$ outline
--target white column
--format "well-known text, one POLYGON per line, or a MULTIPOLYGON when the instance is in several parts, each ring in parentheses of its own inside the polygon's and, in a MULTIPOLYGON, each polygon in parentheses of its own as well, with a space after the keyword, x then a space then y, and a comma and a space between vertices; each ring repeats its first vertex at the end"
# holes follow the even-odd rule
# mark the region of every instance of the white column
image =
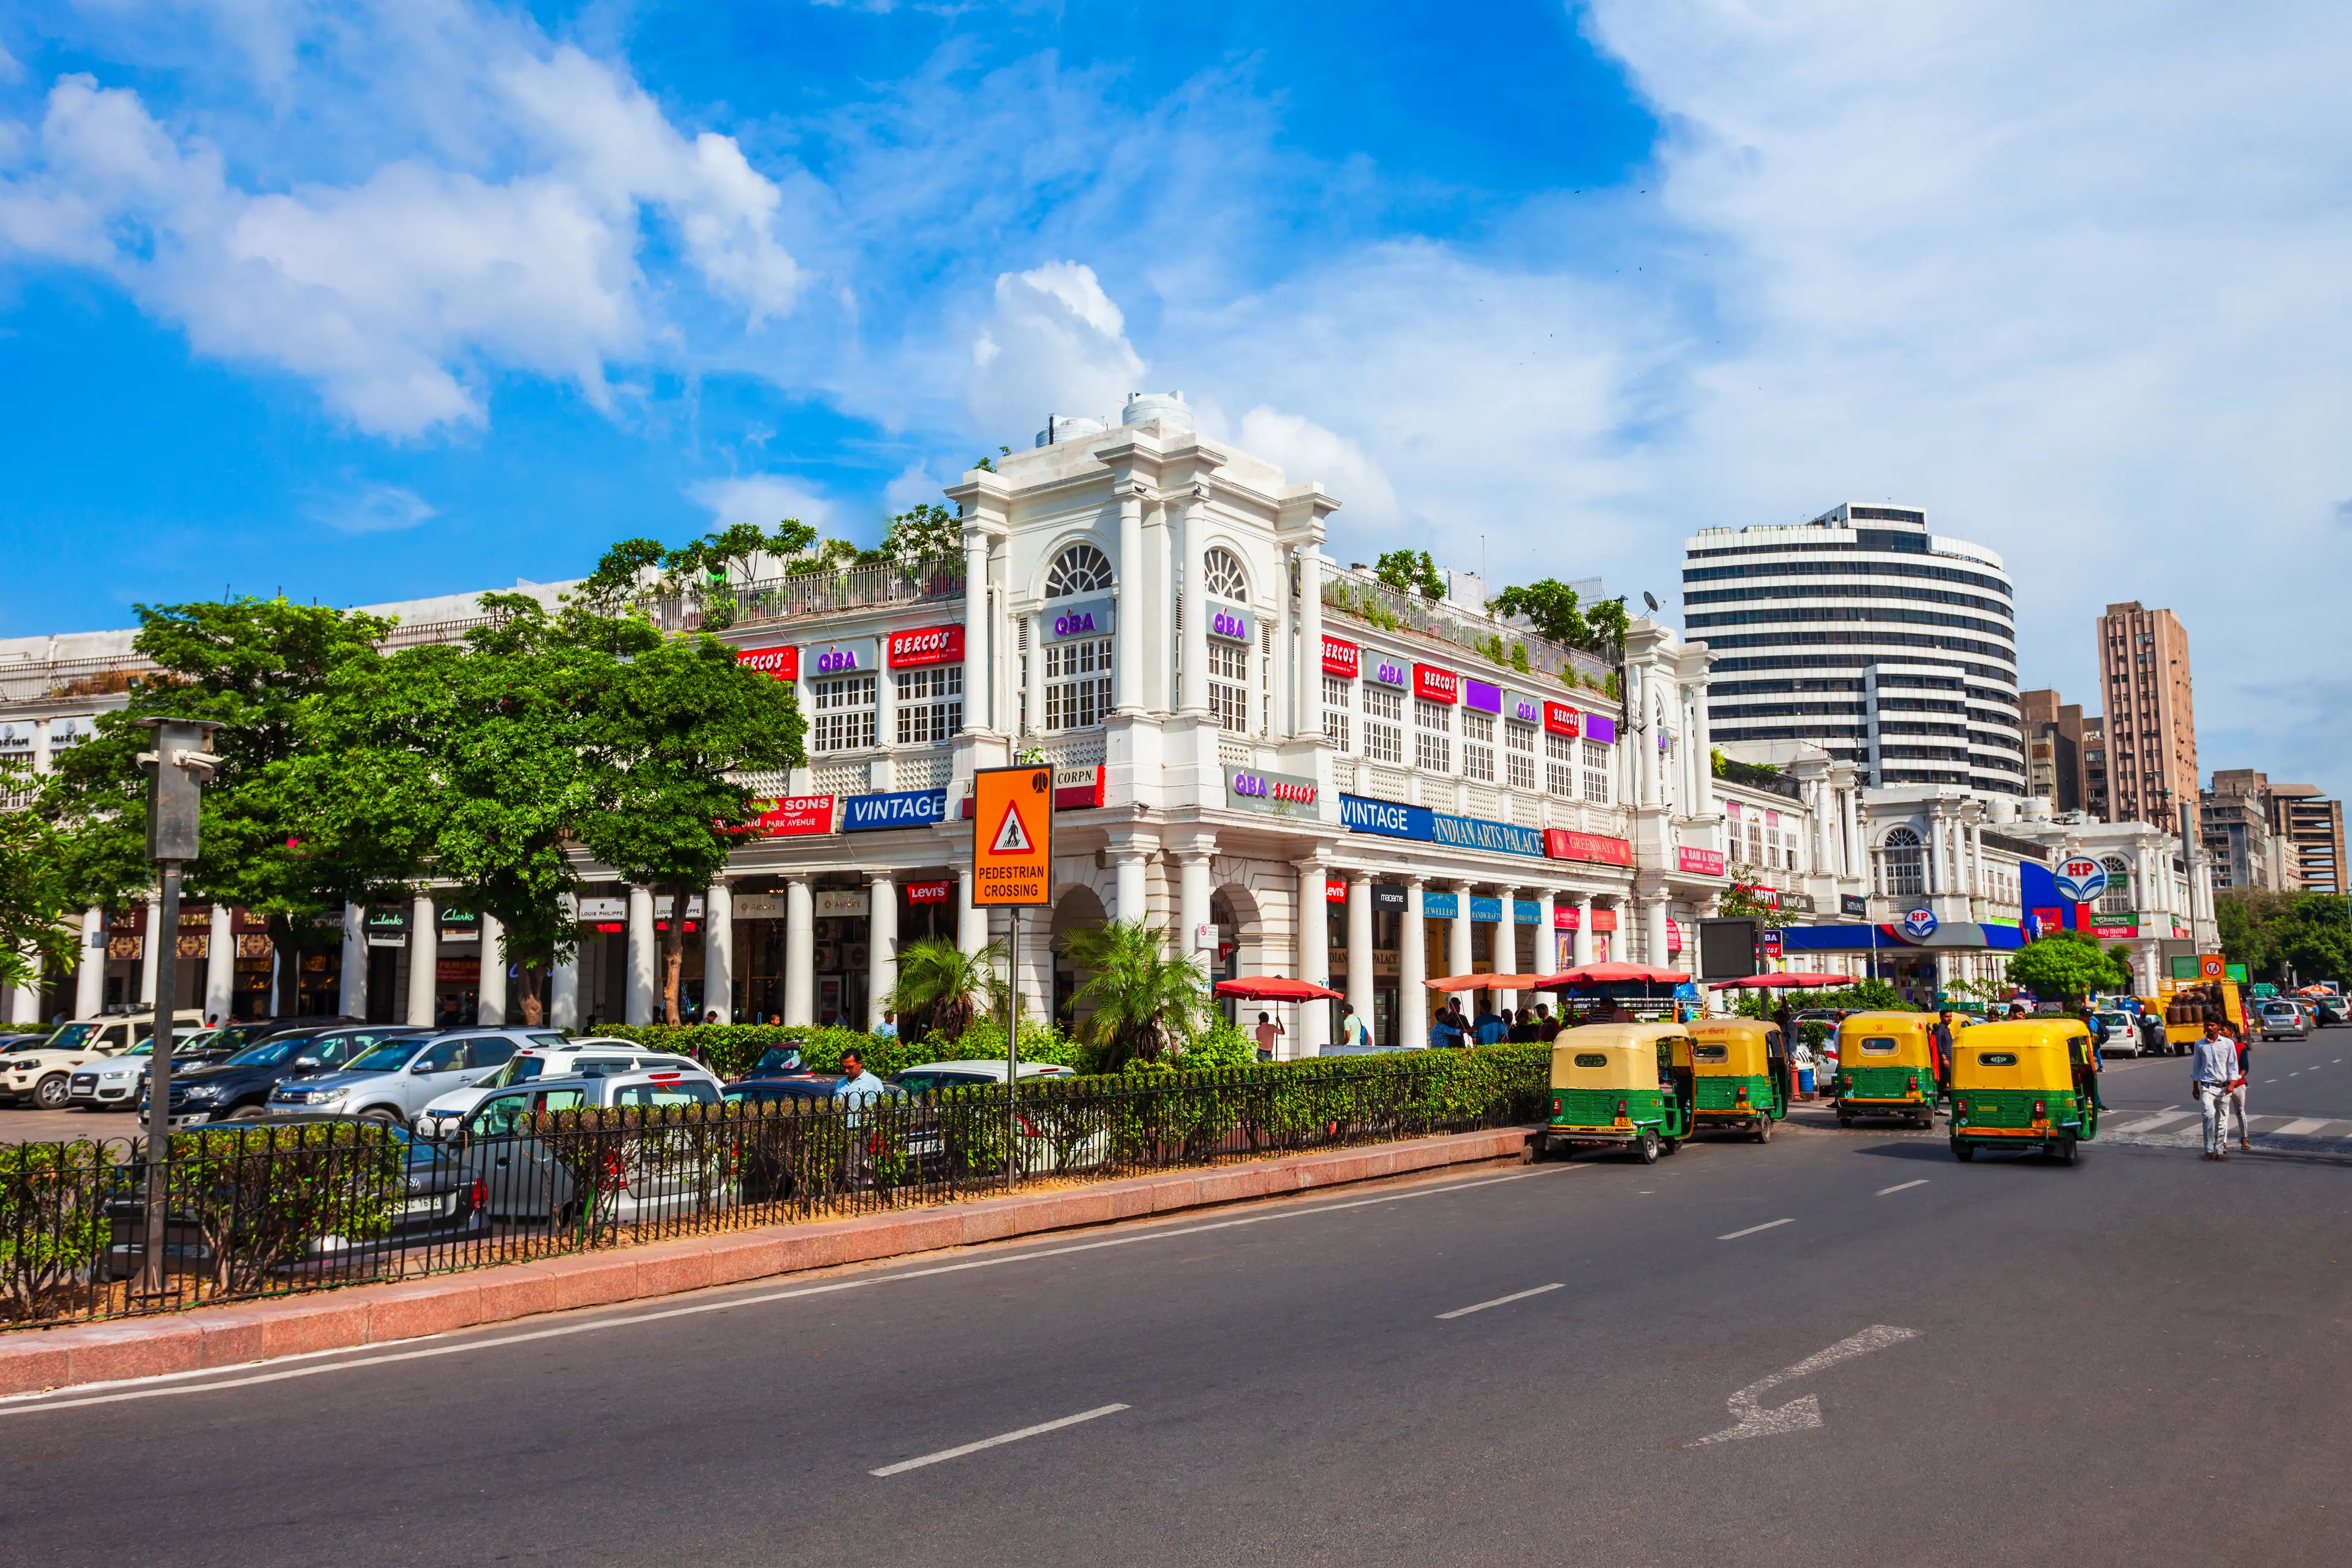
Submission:
MULTIPOLYGON (((1475 961, 1473 954, 1473 931, 1470 919, 1471 882, 1461 881, 1452 884, 1456 901, 1456 915, 1448 927, 1448 977, 1458 977, 1471 973, 1475 961)), ((1448 994, 1464 1001, 1466 1008, 1471 993, 1448 994)))
POLYGON ((37 952, 28 946, 20 955, 33 968, 33 979, 28 983, 20 983, 11 986, 6 999, 8 1022, 15 1026, 28 1026, 41 1023, 41 1000, 38 980, 41 959, 37 952))
POLYGON ((83 911, 79 966, 77 972, 75 1012, 77 1018, 96 1017, 103 1005, 105 972, 107 963, 107 932, 104 910, 100 906, 90 906, 83 911))
MULTIPOLYGON (((723 877, 715 879, 705 893, 704 940, 704 995, 702 1000, 705 1012, 716 1011, 721 1023, 732 1023, 733 924, 730 884, 723 877)), ((879 679, 887 682, 890 678, 886 670, 879 679)))
POLYGON ((1180 665, 1180 711, 1189 714, 1207 713, 1206 653, 1209 616, 1205 607, 1204 570, 1206 521, 1205 490, 1197 485, 1183 508, 1181 549, 1182 621, 1180 665))
POLYGON ((959 873, 957 879, 959 902, 957 937, 959 948, 968 953, 978 953, 989 940, 987 912, 972 903, 972 871, 968 868, 959 873))
POLYGON ((1400 939, 1399 1045, 1408 1047, 1427 1041, 1433 996, 1423 984, 1427 978, 1423 897, 1424 879, 1415 876, 1406 878, 1407 900, 1400 939))
POLYGON ((1644 914, 1648 952, 1644 962, 1654 967, 1667 967, 1669 959, 1667 942, 1667 900, 1664 894, 1657 894, 1645 900, 1644 914))
POLYGON ((1194 848, 1180 854, 1180 927, 1177 936, 1179 956, 1190 958, 1197 952, 1193 946, 1195 928, 1211 918, 1211 864, 1213 849, 1194 848))
POLYGON ((1363 1020, 1368 1030, 1373 1026, 1375 996, 1371 886, 1368 874, 1359 871, 1347 873, 1348 889, 1347 948, 1349 956, 1347 993, 1350 1008, 1363 1020))
MULTIPOLYGON (((1144 706, 1144 637, 1147 634, 1143 616, 1145 571, 1142 535, 1143 485, 1131 481, 1123 486, 1119 500, 1118 558, 1116 563, 1115 656, 1115 701, 1118 711, 1140 712, 1144 706)), ((1043 650, 1033 648, 1032 658, 1037 659, 1043 650)), ((1043 723, 1041 714, 1033 716, 1033 722, 1043 723)))
POLYGON ((988 642, 987 563, 989 546, 986 535, 973 531, 963 535, 966 574, 965 626, 965 729, 971 731, 988 728, 991 721, 991 696, 995 682, 992 673, 996 661, 988 642))
POLYGON ((142 941, 138 1002, 144 1006, 154 1009, 158 1005, 158 954, 168 948, 175 950, 174 933, 160 933, 160 891, 149 894, 145 913, 145 935, 142 941))
POLYGON ((1142 921, 1149 918, 1148 876, 1150 851, 1141 847, 1129 847, 1109 851, 1108 856, 1114 873, 1114 894, 1110 918, 1122 921, 1142 921))
POLYGON ((1990 889, 1983 843, 1983 823, 1979 820, 1969 825, 1971 868, 1971 888, 1977 896, 1990 898, 1990 889))
MULTIPOLYGON (((233 1016, 235 958, 235 938, 231 908, 225 900, 215 899, 211 905, 206 935, 206 952, 204 992, 201 1005, 206 1018, 216 1018, 225 1024, 233 1016)), ((347 905, 345 946, 348 963, 350 913, 347 905)))
MULTIPOLYGON (((1025 727, 1027 732, 1040 734, 1045 731, 1045 684, 1046 616, 1042 615, 1030 618, 1024 689, 1025 727)), ((1113 626, 1122 624, 1115 615, 1113 626)), ((1114 658, 1118 654, 1115 641, 1114 658)))
POLYGON ((1712 744, 1706 686, 1702 682, 1692 687, 1692 723, 1694 731, 1691 747, 1696 786, 1691 812, 1695 815, 1703 816, 1714 815, 1717 810, 1712 781, 1712 744))
POLYGON ((1297 734, 1318 735, 1323 731, 1321 705, 1322 676, 1321 653, 1323 625, 1320 595, 1320 555, 1315 542, 1301 543, 1297 552, 1299 578, 1299 627, 1297 655, 1297 734))
MULTIPOLYGON (((576 944, 571 955, 555 964, 550 971, 548 1024, 557 1029, 577 1029, 582 1022, 579 998, 580 974, 580 956, 576 944)), ((560 900, 564 911, 574 919, 576 942, 587 940, 576 935, 576 900, 567 893, 560 900)))
POLYGON ((1561 903, 1561 890, 1549 888, 1538 894, 1538 935, 1536 946, 1538 973, 1549 975, 1559 970, 1557 915, 1561 903))
MULTIPOLYGON (((1498 974, 1517 973, 1516 889, 1506 884, 1496 889, 1501 912, 1492 943, 1494 973, 1498 974)), ((1497 1011, 1517 1005, 1516 990, 1496 990, 1489 993, 1492 1004, 1497 1011)))
MULTIPOLYGON (((1652 691, 1653 683, 1648 667, 1639 667, 1640 685, 1638 701, 1628 706, 1642 716, 1644 727, 1631 737, 1637 748, 1636 767, 1639 806, 1653 807, 1661 804, 1661 774, 1659 742, 1664 738, 1660 713, 1652 691)), ((1628 667, 1629 674, 1635 672, 1637 667, 1628 667)))
MULTIPOLYGON (((1320 861, 1298 861, 1296 976, 1307 984, 1328 986, 1328 869, 1320 861)), ((1288 1038, 1288 1057, 1317 1057, 1328 1040, 1330 1003, 1317 1000, 1301 1005, 1288 1038)))
MULTIPOLYGON (((338 991, 338 1011, 344 1016, 364 1019, 367 1016, 368 995, 368 952, 365 928, 366 908, 355 901, 347 901, 343 910, 341 963, 338 991)), ((208 1008, 212 985, 208 973, 208 1008)))
POLYGON ((795 876, 787 880, 783 1002, 783 1023, 804 1026, 814 1023, 814 928, 813 894, 806 876, 795 876))
POLYGON ((478 985, 478 1023, 484 1026, 503 1025, 508 1021, 508 961, 503 951, 503 925, 493 916, 486 912, 479 915, 479 951, 478 985))
POLYGON ((646 887, 632 886, 626 889, 626 967, 624 990, 624 1023, 645 1026, 655 1021, 656 962, 657 956, 653 890, 646 887))
POLYGON ((869 876, 868 957, 866 1026, 869 1032, 878 1026, 897 981, 898 921, 898 903, 894 879, 888 871, 876 871, 869 876))
POLYGON ((1580 892, 1575 896, 1579 915, 1579 924, 1574 936, 1572 952, 1575 964, 1580 967, 1591 964, 1594 955, 1594 939, 1595 900, 1591 893, 1580 892))
POLYGON ((1837 792, 1837 806, 1841 826, 1839 858, 1839 871, 1848 878, 1862 876, 1864 860, 1861 847, 1859 824, 1856 805, 1858 790, 1851 785, 1837 792))
POLYGON ((410 1026, 429 1026, 435 1023, 436 987, 437 977, 437 918, 435 901, 429 894, 419 893, 413 898, 409 918, 408 947, 409 965, 405 1020, 410 1026))

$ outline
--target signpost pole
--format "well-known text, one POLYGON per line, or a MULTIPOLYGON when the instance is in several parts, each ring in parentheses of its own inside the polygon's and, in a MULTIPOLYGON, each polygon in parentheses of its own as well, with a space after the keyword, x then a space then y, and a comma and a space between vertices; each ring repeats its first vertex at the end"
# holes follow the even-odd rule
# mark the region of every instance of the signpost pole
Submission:
POLYGON ((1016 1037, 1022 1004, 1018 990, 1018 957, 1020 950, 1021 910, 1018 905, 1008 910, 1010 921, 1010 942, 1008 962, 1007 1074, 1007 1101, 1005 1185, 1009 1192, 1014 1182, 1017 1165, 1018 1131, 1017 1094, 1019 1058, 1016 1037))
POLYGON ((1004 1184, 1009 1191, 1019 1173, 1018 1055, 1020 910, 1024 907, 1050 908, 1052 901, 1053 771, 1049 765, 1024 765, 977 770, 973 776, 973 905, 983 908, 1006 907, 1010 920, 1004 1184))

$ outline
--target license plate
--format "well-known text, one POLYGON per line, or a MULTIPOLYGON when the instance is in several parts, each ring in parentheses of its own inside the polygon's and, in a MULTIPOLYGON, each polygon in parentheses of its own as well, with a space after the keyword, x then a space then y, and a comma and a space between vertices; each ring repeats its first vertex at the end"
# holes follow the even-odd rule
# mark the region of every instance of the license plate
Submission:
POLYGON ((404 1207, 404 1215, 411 1217, 422 1215, 438 1213, 442 1207, 445 1200, 439 1197, 427 1197, 408 1200, 404 1207))

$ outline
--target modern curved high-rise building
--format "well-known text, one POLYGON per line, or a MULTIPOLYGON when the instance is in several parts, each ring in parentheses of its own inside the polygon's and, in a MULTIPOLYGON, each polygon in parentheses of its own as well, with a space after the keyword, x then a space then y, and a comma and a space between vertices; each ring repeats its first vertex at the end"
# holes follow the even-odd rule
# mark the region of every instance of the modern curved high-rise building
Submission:
POLYGON ((1873 785, 1957 784, 1993 793, 2025 794, 2025 751, 2018 701, 2012 584, 1999 555, 1987 548, 1930 531, 1924 510, 1847 503, 1801 525, 1707 529, 1686 541, 1682 592, 1686 634, 1716 650, 1708 703, 1714 741, 1806 741, 1864 768, 1873 785))

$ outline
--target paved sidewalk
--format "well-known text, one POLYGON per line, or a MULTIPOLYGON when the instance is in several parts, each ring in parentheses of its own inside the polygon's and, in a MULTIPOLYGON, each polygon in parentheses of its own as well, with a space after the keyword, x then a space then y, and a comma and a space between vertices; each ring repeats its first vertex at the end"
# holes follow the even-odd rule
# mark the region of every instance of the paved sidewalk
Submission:
POLYGON ((164 1315, 0 1334, 0 1395, 242 1364, 279 1357, 412 1339, 543 1313, 617 1303, 793 1273, 1320 1189, 1520 1155, 1528 1131, 1515 1128, 1392 1143, 833 1221, 748 1229, 380 1285, 362 1286, 164 1315))

